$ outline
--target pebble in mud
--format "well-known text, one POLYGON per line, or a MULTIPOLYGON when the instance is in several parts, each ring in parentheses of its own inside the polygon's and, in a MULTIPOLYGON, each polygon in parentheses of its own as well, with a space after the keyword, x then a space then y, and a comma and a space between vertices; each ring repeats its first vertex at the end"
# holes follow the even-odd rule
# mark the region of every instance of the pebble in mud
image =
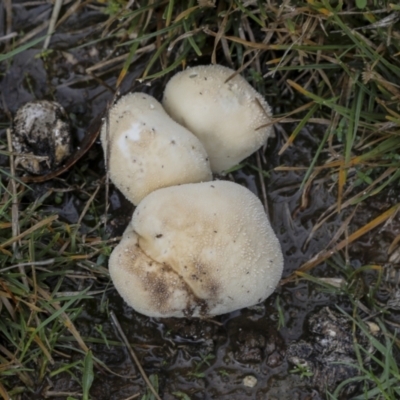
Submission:
MULTIPOLYGON (((310 317, 308 321, 309 333, 310 333, 308 341, 301 340, 289 346, 287 353, 287 358, 289 362, 303 369, 306 369, 311 375, 309 382, 310 386, 316 387, 323 394, 326 390, 333 391, 337 385, 347 379, 358 375, 357 362, 353 346, 352 325, 350 320, 344 315, 338 312, 332 310, 328 307, 324 307, 318 312, 310 317)), ((340 398, 347 398, 353 393, 356 388, 356 384, 349 384, 342 390, 340 398)), ((366 349, 367 341, 365 336, 357 331, 357 342, 366 349)), ((368 359, 363 361, 367 363, 368 359)))
POLYGON ((71 138, 70 125, 67 114, 62 106, 57 103, 52 101, 43 100, 28 102, 19 108, 14 118, 13 125, 12 144, 15 152, 19 154, 15 161, 27 171, 33 174, 40 175, 48 173, 58 167, 71 153, 71 138))
POLYGON ((257 378, 251 375, 247 375, 249 376, 245 376, 243 380, 243 385, 247 387, 252 388, 257 385, 257 378))

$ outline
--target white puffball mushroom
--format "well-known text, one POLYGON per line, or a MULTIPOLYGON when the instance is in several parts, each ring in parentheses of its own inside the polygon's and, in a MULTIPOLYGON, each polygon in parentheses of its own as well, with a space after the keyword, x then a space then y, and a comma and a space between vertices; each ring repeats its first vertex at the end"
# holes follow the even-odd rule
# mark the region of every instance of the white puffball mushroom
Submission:
POLYGON ((111 109, 108 118, 104 121, 101 131, 101 140, 106 158, 108 145, 110 143, 108 168, 111 180, 132 203, 136 205, 147 195, 153 191, 160 188, 187 183, 193 183, 212 180, 212 176, 207 155, 203 146, 195 136, 185 128, 173 121, 164 110, 159 102, 151 96, 143 93, 132 93, 122 97, 111 109))
POLYGON ((138 312, 153 317, 204 317, 222 314, 259 303, 272 294, 282 276, 283 258, 279 242, 272 229, 259 199, 246 188, 228 181, 214 181, 204 183, 188 184, 160 189, 145 197, 137 207, 120 243, 114 250, 109 261, 109 269, 112 280, 117 290, 126 302, 138 312))
POLYGON ((218 173, 230 169, 265 144, 272 133, 271 119, 272 115, 269 106, 263 97, 241 76, 237 75, 229 79, 235 71, 229 68, 218 65, 208 65, 189 68, 173 76, 166 86, 162 103, 168 114, 176 121, 187 128, 197 136, 204 146, 209 156, 212 171, 218 173))

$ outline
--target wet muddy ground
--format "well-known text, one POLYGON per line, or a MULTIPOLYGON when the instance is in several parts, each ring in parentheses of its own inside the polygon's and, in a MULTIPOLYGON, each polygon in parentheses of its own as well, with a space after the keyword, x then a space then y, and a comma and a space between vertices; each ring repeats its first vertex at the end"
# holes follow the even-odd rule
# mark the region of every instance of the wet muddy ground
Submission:
MULTIPOLYGON (((288 372, 294 368, 288 363, 287 350, 292 343, 312 341, 313 337, 307 318, 325 307, 340 307, 349 312, 352 306, 347 298, 332 294, 306 281, 300 281, 281 286, 265 303, 208 320, 172 319, 151 319, 136 313, 123 302, 104 276, 88 283, 92 290, 106 290, 81 304, 84 309, 74 323, 95 356, 106 364, 118 377, 99 367, 90 393, 93 400, 121 400, 146 391, 145 384, 123 346, 111 343, 120 340, 109 318, 109 312, 114 310, 146 373, 158 375, 160 396, 164 399, 221 399, 279 399, 302 400, 324 398, 324 393, 309 386, 307 378, 288 372), (101 339, 100 329, 111 342, 109 347, 94 340, 101 339), (279 309, 283 315, 284 321, 280 320, 279 309)), ((91 80, 85 71, 111 53, 115 43, 109 40, 79 48, 100 33, 95 29, 105 16, 89 7, 66 21, 51 39, 52 52, 42 53, 39 45, 27 50, 0 64, 0 108, 1 140, 5 143, 5 129, 9 124, 9 113, 13 114, 25 102, 36 99, 56 100, 64 106, 72 121, 76 147, 83 138, 91 121, 105 109, 112 98, 119 68, 91 80)), ((350 207, 326 222, 310 237, 312 230, 321 214, 336 202, 335 178, 327 174, 318 177, 308 192, 305 205, 301 207, 303 171, 273 171, 279 165, 308 167, 323 134, 324 126, 308 125, 301 133, 294 144, 279 157, 278 152, 284 142, 283 131, 290 135, 293 125, 278 125, 276 138, 270 141, 265 154, 266 162, 262 169, 271 173, 265 180, 269 212, 273 227, 281 243, 285 260, 284 278, 327 246, 344 220, 354 210, 350 207)), ((24 200, 27 204, 50 188, 71 188, 60 197, 52 196, 46 200, 47 214, 57 213, 65 222, 76 224, 87 199, 78 187, 82 182, 82 173, 90 177, 91 182, 101 181, 105 174, 101 146, 97 141, 89 152, 69 171, 56 180, 31 185, 32 191, 24 200)), ((341 258, 347 256, 353 269, 366 264, 383 264, 388 261, 387 250, 394 237, 400 233, 399 218, 361 238, 341 258)), ((65 398, 81 391, 80 385, 66 373, 37 383, 33 394, 23 395, 22 399, 65 398)), ((121 235, 134 209, 111 185, 109 217, 105 235, 111 238, 121 235)), ((28 7, 13 1, 14 13, 13 30, 29 29, 48 19, 52 7, 48 4, 28 7)), ((398 191, 389 190, 360 206, 352 223, 355 229, 400 200, 398 191)), ((149 86, 135 82, 143 70, 144 61, 132 66, 121 88, 122 94, 133 89, 147 92, 160 99, 166 78, 155 81, 149 86)), ((261 197, 259 177, 252 168, 246 167, 228 177, 244 185, 261 197)), ((321 277, 344 277, 336 270, 323 263, 311 273, 321 277)), ((64 290, 81 290, 83 285, 73 278, 66 278, 64 290)), ((378 294, 382 302, 390 301, 390 292, 382 289, 378 294)), ((81 229, 90 236, 91 220, 84 220, 81 229)), ((65 342, 65 354, 74 342, 67 335, 60 340, 65 342)), ((104 202, 103 187, 96 198, 99 208, 104 202)), ((371 284, 376 278, 374 274, 365 275, 365 285, 371 284)), ((290 99, 281 99, 272 106, 277 110, 290 99)), ((388 278, 387 288, 395 284, 396 275, 388 278)), ((63 362, 62 356, 55 356, 55 368, 63 362)), ((72 273, 80 268, 78 263, 67 267, 72 273)), ((399 323, 398 309, 392 316, 394 322, 399 323)), ((256 166, 255 157, 248 161, 256 166)), ((97 262, 106 267, 105 259, 97 262)))

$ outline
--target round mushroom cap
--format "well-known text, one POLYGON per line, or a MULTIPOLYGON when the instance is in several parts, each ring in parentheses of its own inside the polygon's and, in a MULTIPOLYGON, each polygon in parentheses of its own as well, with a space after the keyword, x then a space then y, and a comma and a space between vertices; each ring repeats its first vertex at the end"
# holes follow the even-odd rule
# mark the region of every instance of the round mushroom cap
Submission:
POLYGON ((164 110, 159 102, 151 96, 143 93, 131 93, 121 98, 112 108, 109 113, 109 117, 104 121, 101 132, 101 140, 106 158, 109 144, 109 153, 108 167, 111 180, 132 203, 136 205, 147 195, 157 189, 180 184, 207 181, 211 180, 212 176, 206 151, 198 139, 189 131, 172 120, 164 110))
POLYGON ((228 181, 214 181, 204 183, 188 184, 160 189, 145 197, 136 209, 120 243, 114 250, 109 261, 110 274, 117 290, 128 304, 140 313, 154 317, 203 317, 223 314, 261 302, 271 295, 280 280, 283 267, 283 258, 279 242, 272 229, 259 199, 246 188, 228 181))
POLYGON ((209 65, 190 68, 173 76, 166 86, 163 99, 163 105, 168 114, 176 121, 187 128, 197 136, 203 144, 209 156, 212 171, 218 173, 230 169, 265 144, 272 133, 271 119, 272 115, 269 106, 263 97, 241 76, 237 75, 229 79, 235 71, 229 68, 218 65, 209 65))

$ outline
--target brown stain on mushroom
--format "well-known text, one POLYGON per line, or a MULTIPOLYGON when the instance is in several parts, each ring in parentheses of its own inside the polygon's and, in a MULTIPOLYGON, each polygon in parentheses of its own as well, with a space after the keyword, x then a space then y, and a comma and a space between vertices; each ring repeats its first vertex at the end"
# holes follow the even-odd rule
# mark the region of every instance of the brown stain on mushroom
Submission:
MULTIPOLYGON (((167 274, 175 277, 175 279, 179 282, 174 284, 187 293, 187 301, 183 312, 186 317, 190 317, 194 315, 204 316, 208 315, 210 308, 213 304, 211 298, 205 299, 198 297, 191 286, 186 282, 184 278, 175 271, 170 265, 162 264, 162 273, 157 272, 147 273, 143 283, 148 289, 149 287, 152 294, 151 305, 156 308, 163 314, 169 314, 173 308, 170 301, 173 295, 173 291, 167 280, 165 275, 167 274)), ((212 291, 216 297, 218 290, 217 285, 213 285, 212 291)))
POLYGON ((221 301, 219 297, 221 290, 221 286, 216 277, 209 272, 214 269, 211 267, 198 262, 185 267, 183 275, 177 271, 177 267, 173 267, 169 264, 163 262, 162 266, 163 272, 167 272, 172 275, 176 276, 180 283, 181 288, 187 293, 188 299, 186 306, 183 312, 187 316, 193 316, 193 314, 204 316, 208 315, 210 310, 221 301), (200 283, 202 295, 198 296, 199 285, 200 283))
POLYGON ((138 206, 121 242, 114 251, 110 260, 110 273, 117 289, 129 304, 138 311, 151 316, 207 316, 220 314, 255 304, 270 295, 279 281, 283 265, 279 244, 269 224, 261 203, 250 191, 234 183, 223 181, 216 181, 211 183, 190 184, 161 189, 147 196, 138 206), (121 269, 121 277, 116 276, 116 269, 121 269), (114 265, 117 256, 118 268, 114 265), (269 264, 272 259, 275 265, 269 264))
MULTIPOLYGON (((218 302, 219 285, 215 282, 208 283, 210 279, 205 279, 205 283, 211 287, 207 299, 200 297, 184 276, 178 273, 172 266, 167 263, 161 263, 148 256, 138 244, 136 235, 137 234, 133 233, 123 239, 122 244, 112 257, 117 257, 119 265, 115 268, 110 268, 110 272, 117 287, 126 301, 133 306, 130 302, 130 296, 129 292, 133 288, 128 288, 126 282, 134 280, 137 282, 135 290, 142 292, 141 296, 145 301, 149 310, 155 310, 162 315, 168 316, 175 312, 181 312, 186 316, 207 316, 211 308, 215 306, 218 302), (177 291, 184 294, 185 302, 177 309, 175 295, 177 291), (123 275, 122 278, 116 277, 120 271, 123 275), (131 237, 136 238, 131 241, 131 237)), ((198 266, 200 272, 204 270, 205 266, 198 266)))

